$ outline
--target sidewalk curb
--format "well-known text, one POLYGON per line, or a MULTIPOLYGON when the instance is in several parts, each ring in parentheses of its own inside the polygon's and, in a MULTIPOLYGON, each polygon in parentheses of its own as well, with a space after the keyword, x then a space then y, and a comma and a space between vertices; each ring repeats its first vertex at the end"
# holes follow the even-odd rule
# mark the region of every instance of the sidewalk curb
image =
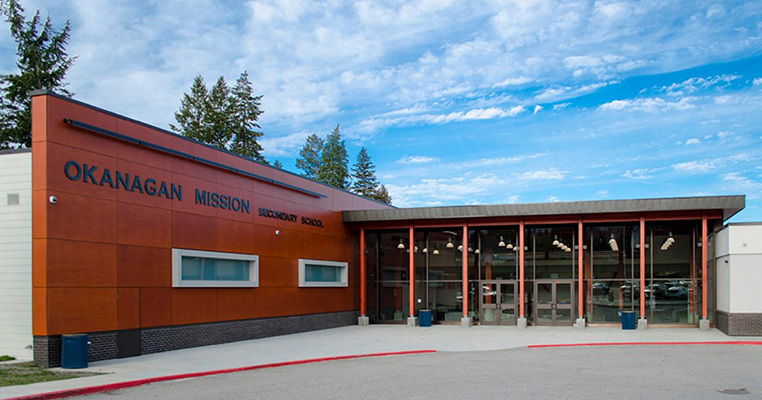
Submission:
POLYGON ((611 342, 589 343, 556 344, 528 345, 527 348, 546 348, 569 347, 582 347, 605 346, 649 346, 672 345, 762 345, 762 341, 705 341, 701 342, 611 342))
POLYGON ((27 395, 9 398, 5 400, 40 400, 59 399, 74 396, 79 396, 139 386, 153 383, 185 379, 261 369, 274 368, 293 365, 306 364, 330 361, 363 358, 418 354, 431 353, 435 353, 437 350, 412 350, 408 351, 374 353, 328 357, 272 363, 241 367, 208 371, 189 373, 147 378, 87 387, 69 389, 51 392, 27 395))

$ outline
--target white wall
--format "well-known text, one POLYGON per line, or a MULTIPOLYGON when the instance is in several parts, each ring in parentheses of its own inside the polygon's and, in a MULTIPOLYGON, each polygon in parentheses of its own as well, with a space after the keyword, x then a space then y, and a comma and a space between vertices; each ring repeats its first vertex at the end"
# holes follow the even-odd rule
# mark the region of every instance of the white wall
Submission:
POLYGON ((22 359, 32 359, 31 345, 33 341, 32 330, 32 182, 31 152, 1 152, 0 157, 0 355, 10 355, 22 359), (9 205, 9 195, 18 194, 18 205, 9 205))
POLYGON ((762 313, 762 223, 730 224, 717 234, 716 246, 717 278, 717 310, 733 313, 762 313))

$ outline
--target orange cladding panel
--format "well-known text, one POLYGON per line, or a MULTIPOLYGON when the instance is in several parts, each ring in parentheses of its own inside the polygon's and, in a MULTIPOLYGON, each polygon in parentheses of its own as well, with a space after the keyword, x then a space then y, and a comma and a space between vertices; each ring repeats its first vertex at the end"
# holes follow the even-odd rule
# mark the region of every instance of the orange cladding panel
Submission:
POLYGON ((116 245, 99 243, 62 240, 56 240, 52 239, 48 241, 47 264, 48 268, 47 281, 47 287, 116 287, 116 267, 117 263, 116 250, 116 245))
POLYGON ((166 287, 164 288, 140 288, 140 324, 142 328, 164 326, 172 325, 172 298, 173 296, 171 288, 166 287))
POLYGON ((48 335, 105 331, 117 329, 117 290, 113 288, 48 288, 48 335))
POLYGON ((171 250, 167 248, 119 245, 117 249, 117 282, 119 287, 169 287, 172 285, 171 264, 171 250))
POLYGON ((117 316, 119 329, 135 329, 140 327, 140 289, 134 288, 120 288, 118 291, 118 311, 117 316))

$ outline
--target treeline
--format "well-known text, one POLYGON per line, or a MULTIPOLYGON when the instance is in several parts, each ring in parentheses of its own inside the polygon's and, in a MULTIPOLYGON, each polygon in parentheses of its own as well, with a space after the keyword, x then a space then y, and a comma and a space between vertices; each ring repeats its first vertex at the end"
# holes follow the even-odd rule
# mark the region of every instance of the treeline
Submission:
MULTIPOLYGON (((269 163, 262 154, 263 149, 258 140, 264 135, 258 122, 259 117, 264 111, 260 109, 262 95, 255 96, 248 74, 245 70, 240 76, 233 88, 229 88, 223 76, 219 77, 212 87, 208 89, 202 76, 196 76, 189 92, 183 95, 180 108, 175 114, 176 124, 169 124, 172 130, 188 137, 260 162, 269 163)), ((324 140, 314 133, 308 136, 296 162, 296 167, 301 170, 303 176, 389 204, 392 200, 385 186, 380 184, 375 175, 375 168, 364 146, 358 154, 356 162, 350 171, 348 167, 348 156, 345 144, 338 126, 324 140)), ((284 168, 276 159, 273 165, 278 168, 284 168)))
MULTIPOLYGON (((49 17, 43 20, 38 9, 30 21, 25 18, 23 8, 17 0, 0 0, 0 12, 10 26, 10 34, 17 47, 17 73, 0 75, 0 149, 9 148, 31 147, 31 101, 29 93, 36 90, 54 91, 70 97, 74 95, 66 89, 65 76, 77 57, 68 57, 66 47, 70 38, 71 26, 68 20, 60 31, 55 29, 49 17)), ((262 95, 255 95, 248 73, 243 71, 231 89, 222 75, 209 89, 200 75, 195 77, 189 93, 183 95, 179 109, 175 114, 176 124, 170 124, 171 129, 180 134, 259 162, 270 164, 262 154, 264 150, 259 142, 264 134, 259 122, 262 95)), ((384 185, 380 185, 375 175, 375 168, 365 148, 361 148, 350 174, 347 166, 348 156, 338 125, 324 140, 313 133, 307 138, 296 164, 306 177, 390 204, 391 199, 384 185)), ((284 168, 280 161, 274 160, 273 167, 284 168)))

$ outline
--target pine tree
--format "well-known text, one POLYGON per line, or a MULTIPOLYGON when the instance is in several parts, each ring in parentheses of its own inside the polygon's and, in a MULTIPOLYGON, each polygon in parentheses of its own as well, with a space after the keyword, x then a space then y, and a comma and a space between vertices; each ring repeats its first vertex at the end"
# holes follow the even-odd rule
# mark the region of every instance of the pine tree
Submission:
POLYGON ((381 185, 379 189, 371 196, 369 197, 374 199, 390 205, 392 204, 392 198, 390 194, 388 192, 385 186, 386 185, 381 185))
POLYGON ((75 59, 68 56, 65 47, 69 40, 71 27, 68 19, 61 31, 55 31, 49 16, 43 23, 38 10, 30 21, 26 20, 23 9, 17 0, 0 1, 0 8, 10 26, 10 32, 17 46, 17 63, 18 73, 14 74, 0 75, 0 148, 31 147, 31 101, 29 93, 34 90, 55 90, 67 96, 73 95, 65 89, 65 75, 75 59))
POLYGON ((321 162, 318 170, 317 179, 322 182, 341 189, 348 189, 348 184, 349 174, 347 165, 348 159, 345 143, 340 134, 339 125, 328 136, 325 143, 321 157, 321 162))
POLYGON ((229 144, 233 138, 233 133, 236 123, 232 112, 233 108, 233 103, 230 90, 223 76, 220 76, 209 92, 208 100, 206 104, 205 118, 209 130, 207 143, 213 146, 223 149, 228 149, 229 144))
POLYGON ((370 198, 377 192, 379 184, 375 176, 375 167, 372 163, 365 147, 363 147, 358 154, 356 162, 352 169, 352 176, 353 182, 351 190, 356 193, 370 198))
POLYGON ((169 124, 172 130, 190 138, 206 143, 210 140, 210 135, 206 119, 206 115, 209 93, 202 76, 199 75, 194 78, 190 94, 184 93, 180 108, 175 114, 175 118, 179 125, 169 124))
POLYGON ((275 168, 283 169, 283 165, 279 160, 275 160, 275 163, 274 161, 273 165, 275 168))
POLYGON ((232 90, 232 116, 235 122, 231 151, 240 155, 260 161, 264 161, 264 157, 261 154, 264 148, 256 141, 263 136, 262 132, 256 130, 261 128, 257 122, 259 116, 264 112, 259 109, 262 96, 254 96, 252 85, 248 78, 248 74, 245 70, 238 79, 232 90))
POLYGON ((300 151, 300 156, 296 161, 296 166, 303 171, 303 176, 312 179, 316 179, 318 174, 324 145, 324 141, 314 133, 307 137, 304 147, 300 151))

